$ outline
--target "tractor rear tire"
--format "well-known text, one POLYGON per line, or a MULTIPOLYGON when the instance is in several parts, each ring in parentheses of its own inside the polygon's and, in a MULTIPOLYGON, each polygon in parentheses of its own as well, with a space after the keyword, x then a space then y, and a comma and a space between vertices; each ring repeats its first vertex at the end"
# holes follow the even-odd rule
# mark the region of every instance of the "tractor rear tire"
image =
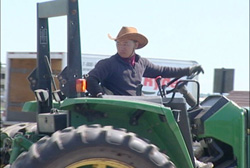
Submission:
POLYGON ((129 133, 122 129, 115 129, 110 126, 101 127, 98 125, 87 126, 83 125, 76 129, 69 127, 61 131, 57 131, 50 137, 44 137, 30 147, 29 151, 21 154, 12 165, 12 168, 34 168, 32 167, 41 168, 81 168, 100 167, 133 168, 174 168, 174 165, 167 156, 159 151, 156 146, 150 144, 139 138, 133 133, 129 133))

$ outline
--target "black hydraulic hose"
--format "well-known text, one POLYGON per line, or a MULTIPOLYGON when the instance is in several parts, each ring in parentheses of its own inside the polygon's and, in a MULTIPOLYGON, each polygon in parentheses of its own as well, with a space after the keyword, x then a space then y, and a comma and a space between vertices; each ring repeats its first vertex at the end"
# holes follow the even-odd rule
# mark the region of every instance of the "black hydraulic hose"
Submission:
POLYGON ((207 140, 212 150, 211 153, 214 157, 213 157, 208 161, 212 162, 215 162, 222 158, 224 156, 224 152, 223 151, 217 143, 212 139, 209 139, 207 140))

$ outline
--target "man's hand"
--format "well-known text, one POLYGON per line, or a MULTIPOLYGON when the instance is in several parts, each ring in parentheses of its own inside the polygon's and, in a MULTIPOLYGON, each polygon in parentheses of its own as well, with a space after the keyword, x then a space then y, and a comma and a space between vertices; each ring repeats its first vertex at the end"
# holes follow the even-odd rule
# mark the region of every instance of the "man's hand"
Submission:
POLYGON ((191 75, 197 73, 198 75, 201 71, 204 75, 204 71, 202 67, 200 66, 202 65, 195 65, 191 67, 190 66, 189 75, 191 75))

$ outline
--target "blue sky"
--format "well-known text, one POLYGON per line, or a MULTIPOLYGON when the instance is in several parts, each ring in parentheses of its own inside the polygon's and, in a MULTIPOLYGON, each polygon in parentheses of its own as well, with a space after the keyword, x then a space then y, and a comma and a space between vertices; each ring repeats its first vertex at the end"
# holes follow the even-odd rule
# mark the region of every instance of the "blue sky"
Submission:
MULTIPOLYGON (((139 32, 145 35, 149 40, 148 46, 136 52, 145 58, 161 58, 187 60, 192 60, 196 61, 204 67, 205 74, 199 76, 199 80, 201 84, 201 93, 213 93, 213 80, 215 68, 231 68, 235 69, 235 75, 234 90, 249 90, 249 0, 180 0, 176 1, 172 0, 128 0, 124 1, 114 0, 79 0, 80 18, 81 43, 82 53, 113 55, 116 51, 114 42, 108 39, 107 35, 109 32, 112 36, 116 36, 122 26, 132 26, 137 28, 139 32)), ((28 0, 24 1, 16 0, 1 0, 1 62, 6 62, 6 52, 17 52, 21 51, 32 52, 36 51, 36 3, 45 1, 43 0, 28 0)), ((67 52, 66 35, 66 17, 50 18, 50 31, 51 51, 60 52, 67 52)))

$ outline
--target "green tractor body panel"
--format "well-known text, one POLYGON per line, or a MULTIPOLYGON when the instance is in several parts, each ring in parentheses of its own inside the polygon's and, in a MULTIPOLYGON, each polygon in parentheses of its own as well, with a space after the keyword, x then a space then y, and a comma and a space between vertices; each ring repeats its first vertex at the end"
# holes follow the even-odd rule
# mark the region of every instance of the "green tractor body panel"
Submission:
MULTIPOLYGON (((246 116, 247 114, 245 110, 237 105, 233 102, 230 101, 226 104, 215 113, 208 119, 205 121, 204 128, 204 134, 199 136, 202 137, 212 137, 223 142, 224 142, 229 145, 233 148, 233 152, 237 160, 239 167, 246 167, 247 160, 246 155, 247 149, 246 151, 247 145, 246 147, 247 142, 246 121, 246 116)), ((249 147, 248 145, 248 149, 249 151, 249 147)))
POLYGON ((22 108, 22 111, 25 112, 36 112, 37 110, 37 101, 28 101, 30 102, 25 102, 22 108))
POLYGON ((167 107, 162 106, 164 105, 154 103, 139 101, 116 99, 94 98, 76 98, 72 99, 67 99, 61 104, 62 109, 71 111, 71 125, 75 127, 82 125, 101 124, 102 126, 106 126, 111 125, 116 128, 125 128, 129 132, 136 133, 139 137, 143 137, 147 139, 152 143, 158 146, 162 152, 166 153, 170 157, 177 167, 192 167, 192 162, 190 157, 185 143, 183 139, 182 135, 171 110, 167 107), (133 115, 135 118, 137 117, 137 121, 133 121, 133 115), (134 115, 138 114, 138 116, 134 116, 134 115))
MULTIPOLYGON (((247 147, 246 146, 247 150, 247 156, 246 154, 247 158, 247 165, 250 165, 250 132, 248 132, 248 136, 247 137, 248 141, 247 144, 249 145, 246 145, 247 147)), ((250 130, 249 129, 249 131, 250 131, 250 130)))
MULTIPOLYGON (((38 108, 38 104, 37 101, 27 101, 29 102, 25 102, 22 108, 22 112, 37 112, 38 108)), ((53 103, 52 107, 55 108, 60 109, 60 104, 57 102, 53 101, 53 103)))
MULTIPOLYGON (((178 167, 192 167, 192 161, 189 154, 184 140, 179 127, 173 114, 170 108, 158 103, 154 103, 146 101, 140 101, 143 97, 138 97, 138 100, 135 100, 129 96, 122 97, 118 96, 110 97, 112 98, 90 98, 86 97, 78 98, 66 98, 61 104, 59 109, 69 111, 70 115, 70 125, 76 128, 77 127, 83 125, 99 124, 103 126, 107 126, 111 125, 115 128, 125 128, 129 132, 133 132, 139 136, 148 139, 152 143, 158 146, 162 152, 166 153, 178 167)), ((31 101, 24 104, 23 111, 30 112, 36 112, 37 106, 37 101, 31 101)), ((57 102, 52 106, 58 107, 57 102)))
POLYGON ((250 107, 249 107, 246 109, 247 113, 247 117, 246 121, 247 125, 247 146, 246 144, 247 148, 246 146, 247 150, 247 156, 246 154, 247 158, 247 164, 249 167, 250 163, 250 107))
MULTIPOLYGON (((192 167, 192 162, 179 127, 171 109, 162 105, 162 104, 145 101, 141 97, 136 100, 135 98, 115 96, 110 98, 90 98, 86 97, 78 98, 69 98, 64 100, 60 105, 55 102, 53 106, 62 110, 66 110, 70 112, 70 125, 76 127, 83 125, 101 124, 103 126, 111 125, 116 128, 125 128, 127 131, 135 133, 140 137, 146 138, 159 147, 161 151, 167 154, 178 167, 192 167), (137 119, 134 122, 133 118, 137 119)), ((249 116, 249 110, 240 107, 230 100, 226 99, 227 102, 204 121, 204 133, 198 134, 198 138, 212 138, 225 143, 232 147, 234 155, 237 159, 238 167, 247 167, 250 162, 249 154, 250 154, 249 116)), ((35 112, 37 108, 37 101, 25 102, 23 110, 29 112, 35 112)))

